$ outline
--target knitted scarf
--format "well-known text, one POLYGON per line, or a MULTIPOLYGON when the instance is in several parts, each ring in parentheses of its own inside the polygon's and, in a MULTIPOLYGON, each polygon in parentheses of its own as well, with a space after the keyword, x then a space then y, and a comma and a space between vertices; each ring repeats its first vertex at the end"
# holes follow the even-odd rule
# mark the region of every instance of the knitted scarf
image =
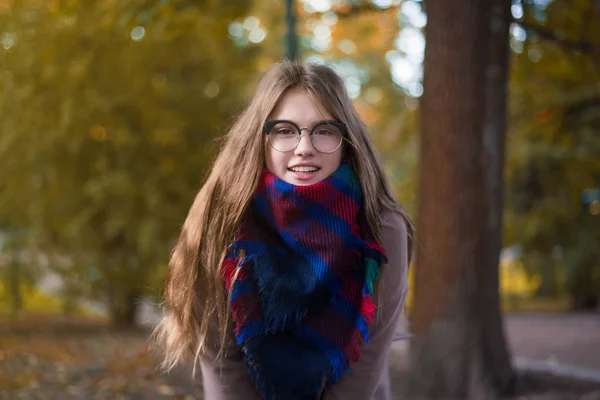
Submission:
POLYGON ((313 185, 297 186, 284 182, 265 170, 262 174, 256 194, 239 227, 222 266, 227 289, 231 293, 230 302, 236 340, 243 348, 245 365, 263 399, 314 399, 328 385, 335 384, 349 369, 349 362, 360 359, 359 343, 368 342, 368 325, 374 317, 373 286, 380 273, 380 266, 387 261, 382 247, 373 239, 366 222, 359 223, 363 197, 359 182, 348 164, 343 163, 330 177, 313 185))

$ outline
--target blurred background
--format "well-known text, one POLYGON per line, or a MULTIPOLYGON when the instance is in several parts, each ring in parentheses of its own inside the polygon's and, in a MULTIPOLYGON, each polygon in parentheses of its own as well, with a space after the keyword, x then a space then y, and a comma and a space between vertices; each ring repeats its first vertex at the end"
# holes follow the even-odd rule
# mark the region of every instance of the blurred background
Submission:
MULTIPOLYGON (((419 157, 419 112, 427 19, 421 0, 256 0, 252 1, 142 0, 0 0, 0 395, 9 398, 85 398, 186 398, 198 398, 198 385, 186 376, 164 376, 155 371, 156 360, 147 352, 146 331, 155 321, 170 252, 187 211, 219 147, 219 140, 252 95, 258 81, 270 65, 286 56, 331 64, 341 76, 383 159, 397 195, 413 219, 417 220, 419 157)), ((574 349, 554 341, 536 354, 521 354, 544 333, 566 328, 599 333, 600 281, 600 5, 597 0, 514 0, 511 10, 509 106, 505 176, 504 229, 500 274, 502 311, 508 316, 513 355, 557 365, 574 349)), ((583 353, 562 363, 600 378, 600 362, 583 353)), ((600 348, 600 337, 588 346, 600 348)))

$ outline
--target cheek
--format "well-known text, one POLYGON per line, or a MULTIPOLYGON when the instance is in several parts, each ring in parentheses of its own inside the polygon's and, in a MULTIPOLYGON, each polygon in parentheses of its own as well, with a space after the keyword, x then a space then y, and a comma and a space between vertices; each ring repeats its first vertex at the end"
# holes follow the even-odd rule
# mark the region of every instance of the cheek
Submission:
POLYGON ((340 150, 333 154, 331 154, 330 162, 329 162, 332 169, 336 170, 340 165, 342 161, 345 152, 343 152, 341 148, 340 150))
POLYGON ((342 159, 342 154, 341 152, 335 156, 337 157, 332 161, 334 170, 338 170, 336 169, 340 166, 342 159))
POLYGON ((273 172, 272 168, 273 164, 272 154, 272 150, 268 144, 269 143, 265 143, 265 165, 267 169, 271 172, 273 172))
POLYGON ((287 168, 287 164, 285 158, 285 154, 278 152, 274 150, 266 143, 265 149, 266 167, 270 172, 279 177, 287 168))

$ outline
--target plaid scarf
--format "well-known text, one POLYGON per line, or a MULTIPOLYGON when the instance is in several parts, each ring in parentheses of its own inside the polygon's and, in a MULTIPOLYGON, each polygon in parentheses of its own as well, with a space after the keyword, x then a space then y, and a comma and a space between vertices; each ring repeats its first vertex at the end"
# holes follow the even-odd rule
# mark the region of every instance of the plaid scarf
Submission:
POLYGON ((231 293, 230 302, 237 342, 242 346, 248 371, 263 399, 315 399, 325 387, 338 381, 349 369, 349 361, 357 361, 360 357, 359 343, 368 341, 368 325, 374 316, 373 285, 379 276, 381 264, 387 262, 383 249, 372 237, 366 222, 361 223, 362 192, 359 182, 349 165, 343 163, 330 177, 313 185, 297 186, 284 182, 265 170, 258 185, 257 192, 239 228, 222 266, 227 289, 231 293))

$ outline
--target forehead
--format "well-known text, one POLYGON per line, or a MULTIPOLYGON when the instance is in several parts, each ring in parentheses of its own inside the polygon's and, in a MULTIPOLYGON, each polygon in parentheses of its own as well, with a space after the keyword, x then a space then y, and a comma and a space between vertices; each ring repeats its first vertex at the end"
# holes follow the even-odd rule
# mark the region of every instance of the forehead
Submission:
POLYGON ((284 119, 293 121, 302 126, 310 125, 323 120, 330 120, 334 119, 326 109, 318 97, 301 88, 294 88, 284 92, 269 118, 270 120, 279 119, 284 119))

